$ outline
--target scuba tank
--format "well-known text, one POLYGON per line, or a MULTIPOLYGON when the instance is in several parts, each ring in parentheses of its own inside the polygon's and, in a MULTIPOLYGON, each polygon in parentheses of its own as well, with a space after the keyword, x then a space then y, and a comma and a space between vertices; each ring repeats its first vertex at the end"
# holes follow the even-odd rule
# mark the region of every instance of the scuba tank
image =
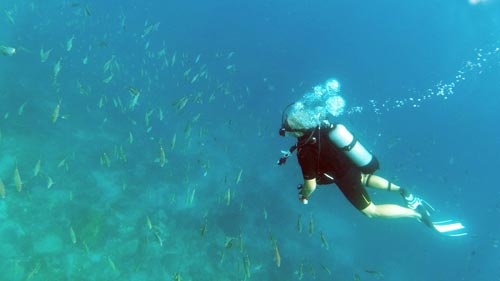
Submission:
POLYGON ((347 129, 346 127, 341 124, 331 124, 329 135, 330 140, 338 147, 342 149, 346 154, 360 169, 363 173, 367 174, 371 174, 379 168, 379 164, 377 159, 369 152, 365 148, 347 129))

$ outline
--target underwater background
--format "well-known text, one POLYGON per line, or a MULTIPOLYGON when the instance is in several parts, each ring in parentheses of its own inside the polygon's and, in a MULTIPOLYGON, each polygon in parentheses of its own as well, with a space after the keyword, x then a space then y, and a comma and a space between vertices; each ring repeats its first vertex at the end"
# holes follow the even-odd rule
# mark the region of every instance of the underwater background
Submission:
MULTIPOLYGON (((500 280, 500 192, 498 185, 500 82, 500 2, 496 1, 230 1, 31 1, 1 0, 0 5, 0 45, 17 48, 15 55, 0 56, 0 280, 413 280, 500 280), (335 186, 320 187, 305 206, 298 201, 296 187, 303 179, 294 155, 283 168, 275 162, 295 140, 278 136, 283 108, 329 78, 338 79, 347 110, 339 118, 381 162, 379 174, 425 198, 442 213, 461 220, 470 233, 462 237, 442 237, 413 220, 368 219, 349 204, 335 186)), ((373 202, 404 204, 400 195, 369 190, 373 202)))

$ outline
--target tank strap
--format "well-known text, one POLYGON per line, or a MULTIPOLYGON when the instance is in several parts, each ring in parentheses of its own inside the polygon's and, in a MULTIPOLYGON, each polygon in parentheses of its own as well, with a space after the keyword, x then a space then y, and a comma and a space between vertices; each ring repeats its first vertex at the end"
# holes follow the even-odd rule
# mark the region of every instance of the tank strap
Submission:
POLYGON ((358 139, 354 137, 351 143, 346 146, 342 148, 342 150, 347 152, 351 151, 353 147, 357 144, 358 140, 358 139))
POLYGON ((391 190, 392 182, 390 181, 388 181, 388 185, 387 188, 390 193, 391 190))
POLYGON ((370 185, 369 184, 369 181, 372 175, 373 174, 368 174, 365 179, 364 184, 366 186, 370 185))

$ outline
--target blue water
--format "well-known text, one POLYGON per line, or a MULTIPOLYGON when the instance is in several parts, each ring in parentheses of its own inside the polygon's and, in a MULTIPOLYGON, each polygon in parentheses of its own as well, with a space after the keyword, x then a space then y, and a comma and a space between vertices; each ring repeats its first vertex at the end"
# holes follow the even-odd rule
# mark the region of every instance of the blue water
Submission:
MULTIPOLYGON (((0 200, 0 280, 500 280, 499 230, 500 194, 496 186, 500 140, 498 117, 500 81, 500 2, 492 0, 473 5, 466 1, 375 2, 349 1, 199 1, 24 1, 4 0, 0 2, 0 45, 16 47, 14 56, 0 56, 0 178, 5 185, 6 197, 0 200), (424 197, 442 213, 461 220, 469 229, 468 237, 443 237, 412 220, 368 219, 351 206, 334 186, 321 187, 304 206, 297 200, 295 186, 303 180, 295 156, 283 167, 275 166, 281 151, 293 144, 293 139, 278 137, 282 108, 332 76, 340 81, 347 108, 363 109, 339 118, 381 160, 380 174, 424 197), (19 192, 13 177, 17 168, 23 184, 19 192), (52 51, 42 63, 40 51, 52 51), (275 256, 275 245, 280 252, 280 267, 275 256), (54 67, 59 61, 62 69, 55 76, 54 67), (39 160, 41 170, 33 172, 39 160)), ((369 190, 374 203, 403 203, 399 195, 369 190)))

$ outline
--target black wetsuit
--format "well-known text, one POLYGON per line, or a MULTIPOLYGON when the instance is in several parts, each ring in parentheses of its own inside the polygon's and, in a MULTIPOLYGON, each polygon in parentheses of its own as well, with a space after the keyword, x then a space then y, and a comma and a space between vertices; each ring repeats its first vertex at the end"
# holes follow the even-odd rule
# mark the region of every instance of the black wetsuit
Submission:
POLYGON ((316 178, 317 184, 321 185, 335 183, 350 202, 354 206, 359 210, 365 209, 371 202, 365 188, 361 182, 361 171, 347 155, 331 141, 328 135, 330 128, 320 128, 308 133, 299 138, 297 153, 298 161, 301 167, 304 179, 308 180, 316 178))

